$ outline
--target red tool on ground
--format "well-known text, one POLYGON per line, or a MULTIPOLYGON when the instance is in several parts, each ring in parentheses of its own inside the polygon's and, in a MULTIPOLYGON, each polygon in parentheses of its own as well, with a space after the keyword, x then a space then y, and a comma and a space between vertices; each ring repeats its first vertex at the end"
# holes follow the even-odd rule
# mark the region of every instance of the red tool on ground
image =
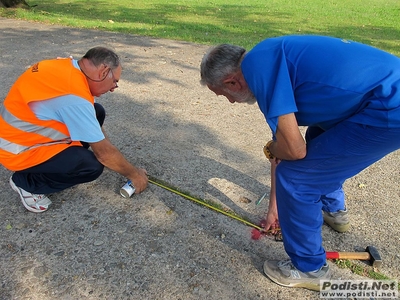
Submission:
POLYGON ((378 251, 375 247, 371 246, 368 246, 364 252, 326 252, 326 258, 329 259, 349 259, 362 260, 369 261, 373 267, 379 268, 382 264, 382 260, 380 255, 378 251))

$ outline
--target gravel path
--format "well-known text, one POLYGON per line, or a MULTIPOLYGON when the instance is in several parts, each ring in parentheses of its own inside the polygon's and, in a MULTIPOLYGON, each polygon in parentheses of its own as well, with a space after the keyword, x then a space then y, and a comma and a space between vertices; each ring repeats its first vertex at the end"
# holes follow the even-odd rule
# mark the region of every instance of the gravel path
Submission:
MULTIPOLYGON (((107 170, 98 180, 52 195, 53 207, 43 214, 33 214, 23 208, 16 193, 7 184, 11 173, 0 166, 0 196, 3 204, 0 208, 0 299, 183 299, 319 299, 319 293, 305 290, 284 288, 272 283, 261 273, 264 259, 286 258, 282 244, 265 237, 257 241, 251 240, 251 228, 237 221, 203 207, 154 185, 141 194, 129 199, 122 198, 117 191, 126 181, 121 176, 107 170)), ((72 55, 78 59, 92 46, 103 45, 114 48, 122 57, 124 69, 119 89, 98 99, 107 109, 105 128, 114 144, 135 164, 146 168, 149 174, 200 197, 215 201, 258 223, 267 208, 267 200, 256 206, 255 201, 269 189, 269 166, 262 152, 262 146, 270 137, 269 130, 256 106, 231 105, 225 99, 216 97, 199 84, 199 63, 207 47, 195 44, 112 33, 68 28, 0 18, 0 99, 4 98, 15 79, 30 65, 42 59, 72 55), (251 199, 250 204, 239 200, 244 197, 251 199)), ((398 168, 400 157, 397 151, 346 182, 345 187, 352 226, 348 233, 339 234, 324 226, 323 235, 326 249, 332 251, 350 251, 372 245, 378 248, 384 260, 380 272, 392 278, 400 278, 399 174, 398 168)), ((367 278, 351 274, 348 269, 340 269, 330 261, 336 279, 367 278)))

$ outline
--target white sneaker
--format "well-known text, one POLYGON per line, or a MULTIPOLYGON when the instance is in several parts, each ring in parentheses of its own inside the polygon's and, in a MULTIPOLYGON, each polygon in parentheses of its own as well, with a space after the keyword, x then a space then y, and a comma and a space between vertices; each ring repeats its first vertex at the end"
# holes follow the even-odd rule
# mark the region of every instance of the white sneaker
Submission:
POLYGON ((46 211, 51 204, 52 203, 50 199, 46 196, 43 194, 34 194, 30 193, 19 187, 13 182, 12 177, 10 177, 9 183, 13 190, 17 192, 19 195, 21 199, 22 203, 26 209, 32 212, 36 212, 37 213, 46 211))

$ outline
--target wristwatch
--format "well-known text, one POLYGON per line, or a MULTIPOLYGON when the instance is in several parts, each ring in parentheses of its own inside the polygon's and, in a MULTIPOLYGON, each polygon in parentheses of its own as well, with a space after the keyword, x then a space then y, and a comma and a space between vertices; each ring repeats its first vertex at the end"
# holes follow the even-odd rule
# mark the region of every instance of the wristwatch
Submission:
POLYGON ((269 147, 269 146, 275 141, 271 140, 263 147, 263 151, 265 155, 268 159, 273 159, 275 158, 273 154, 270 152, 269 147))

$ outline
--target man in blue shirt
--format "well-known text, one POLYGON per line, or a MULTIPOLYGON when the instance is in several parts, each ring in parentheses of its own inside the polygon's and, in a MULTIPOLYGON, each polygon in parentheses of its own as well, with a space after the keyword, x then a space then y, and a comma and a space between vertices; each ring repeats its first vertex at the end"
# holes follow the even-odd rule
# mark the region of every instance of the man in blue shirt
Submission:
POLYGON ((265 230, 281 227, 285 249, 290 259, 283 261, 265 261, 264 272, 273 281, 283 286, 300 287, 319 290, 319 281, 331 277, 322 243, 321 230, 323 220, 340 233, 346 231, 349 227, 342 186, 345 180, 353 176, 391 152, 400 149, 400 59, 384 51, 349 40, 319 36, 286 36, 263 40, 248 53, 244 48, 227 44, 220 45, 209 50, 201 62, 201 82, 217 95, 223 95, 232 103, 253 103, 257 102, 272 132, 272 139, 263 149, 271 164, 271 195, 265 230), (304 138, 298 126, 309 126, 304 138))

